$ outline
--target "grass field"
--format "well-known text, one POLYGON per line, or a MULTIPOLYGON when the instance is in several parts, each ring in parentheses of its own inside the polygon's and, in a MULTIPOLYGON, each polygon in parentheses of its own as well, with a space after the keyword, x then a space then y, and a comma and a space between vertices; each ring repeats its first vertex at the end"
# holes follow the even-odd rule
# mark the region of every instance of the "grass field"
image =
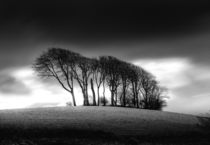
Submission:
POLYGON ((0 110, 0 131, 1 139, 0 144, 3 145, 51 145, 88 144, 116 144, 114 145, 123 144, 136 144, 145 145, 154 144, 158 145, 167 144, 173 145, 174 144, 210 144, 210 139, 208 139, 208 135, 210 127, 208 118, 203 118, 195 116, 175 113, 146 110, 141 110, 132 108, 110 107, 55 107, 51 108, 43 108, 8 110, 0 110))

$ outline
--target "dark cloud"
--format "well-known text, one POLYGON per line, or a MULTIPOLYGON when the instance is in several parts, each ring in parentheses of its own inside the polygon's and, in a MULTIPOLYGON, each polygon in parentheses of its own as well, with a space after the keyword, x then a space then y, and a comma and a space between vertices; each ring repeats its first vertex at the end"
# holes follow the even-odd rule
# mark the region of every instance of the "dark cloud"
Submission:
POLYGON ((60 0, 62 1, 49 0, 43 1, 39 0, 25 1, 27 0, 17 1, 10 0, 2 2, 0 10, 1 19, 0 20, 0 47, 1 51, 0 58, 0 68, 4 68, 8 66, 27 65, 33 63, 34 59, 45 49, 49 47, 59 47, 68 48, 88 56, 94 56, 106 54, 116 56, 128 60, 132 60, 140 58, 171 57, 177 56, 184 57, 190 57, 196 61, 209 62, 209 55, 210 15, 210 6, 207 0, 194 0, 190 1, 184 0, 174 0, 170 1, 164 0, 157 1, 153 0, 142 1, 132 0, 131 1, 125 0, 106 0, 98 1, 92 0, 88 1, 82 0, 60 0))
POLYGON ((100 39, 101 41, 113 39, 117 39, 137 37, 152 37, 156 35, 160 35, 183 34, 200 29, 197 23, 200 17, 202 17, 209 13, 209 7, 206 0, 195 1, 171 1, 169 2, 165 0, 157 1, 152 0, 146 1, 129 0, 118 1, 120 0, 108 1, 97 1, 93 0, 89 1, 79 0, 80 1, 73 0, 69 1, 65 0, 61 1, 50 0, 44 1, 30 1, 22 0, 24 1, 7 2, 2 5, 2 20, 3 24, 13 23, 21 20, 22 29, 30 23, 38 25, 50 35, 54 36, 61 39, 70 39, 76 41, 92 41, 100 39))
POLYGON ((24 84, 19 80, 18 80, 11 76, 7 75, 2 75, 1 73, 0 78, 0 92, 4 94, 14 94, 19 95, 26 94, 30 94, 31 90, 24 84))

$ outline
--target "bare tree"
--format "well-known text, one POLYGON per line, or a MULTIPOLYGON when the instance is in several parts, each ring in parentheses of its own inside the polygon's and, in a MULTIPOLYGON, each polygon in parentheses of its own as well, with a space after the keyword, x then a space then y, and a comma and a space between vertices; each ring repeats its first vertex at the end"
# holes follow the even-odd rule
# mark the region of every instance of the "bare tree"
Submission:
POLYGON ((158 86, 158 82, 155 79, 150 73, 143 71, 142 79, 141 84, 142 82, 142 97, 143 95, 141 102, 142 108, 147 109, 160 110, 164 107, 166 106, 166 101, 163 99, 168 96, 164 96, 164 92, 167 90, 162 88, 163 87, 158 86))
POLYGON ((149 97, 150 83, 151 79, 153 76, 146 71, 143 70, 141 77, 141 83, 138 85, 141 85, 141 87, 140 91, 142 99, 141 102, 141 107, 145 109, 148 109, 148 101, 149 97), (144 102, 144 105, 142 105, 142 102, 144 102), (145 101, 142 101, 143 100, 145 101))
POLYGON ((132 64, 129 64, 129 67, 128 78, 130 82, 131 87, 130 88, 133 95, 133 105, 138 108, 139 108, 139 101, 138 96, 140 88, 139 81, 140 83, 140 76, 141 78, 140 74, 141 70, 140 67, 138 67, 132 64))
POLYGON ((119 69, 120 62, 117 58, 110 56, 101 56, 100 59, 101 62, 103 62, 103 68, 107 84, 109 87, 111 94, 111 104, 112 106, 116 105, 116 100, 117 102, 116 98, 114 101, 114 95, 116 95, 116 93, 117 89, 120 84, 120 80, 119 69))
POLYGON ((91 59, 81 56, 79 57, 81 58, 77 59, 76 69, 74 71, 75 80, 76 79, 78 83, 81 88, 83 94, 84 100, 83 104, 84 106, 88 106, 89 105, 88 92, 88 81, 92 72, 91 65, 91 59))
POLYGON ((93 57, 91 66, 92 72, 92 77, 95 82, 95 83, 97 87, 97 93, 98 101, 97 103, 99 107, 100 103, 100 94, 99 89, 100 91, 100 86, 101 86, 103 81, 104 81, 105 76, 102 69, 102 65, 99 60, 98 60, 94 58, 93 57))
POLYGON ((167 89, 159 86, 154 87, 156 88, 151 93, 150 99, 151 97, 150 102, 150 106, 151 104, 150 108, 154 110, 162 110, 162 108, 167 106, 167 104, 165 98, 167 98, 169 97, 164 95, 164 94, 166 90, 167 89))
POLYGON ((121 99, 122 104, 121 105, 125 107, 126 105, 126 97, 127 93, 126 93, 130 83, 129 76, 131 72, 130 64, 126 62, 121 61, 119 67, 120 67, 119 70, 120 77, 121 81, 122 89, 122 101, 121 99))
MULTIPOLYGON (((102 82, 103 88, 103 100, 106 100, 105 91, 106 93, 106 84, 107 70, 106 71, 107 64, 106 57, 102 56, 100 56, 98 62, 99 60, 99 65, 98 63, 97 68, 99 68, 100 76, 100 78, 98 82, 99 82, 98 85, 99 86, 98 89, 99 91, 99 88, 102 82)), ((106 102, 106 101, 102 101, 101 103, 102 103, 105 107, 107 103, 106 102)), ((98 106, 99 104, 100 102, 98 102, 98 106)), ((98 93, 99 95, 99 92, 98 93)))
POLYGON ((43 52, 43 54, 35 60, 35 62, 33 65, 34 70, 39 73, 38 74, 38 75, 44 77, 51 77, 56 79, 63 88, 67 91, 71 93, 74 106, 76 106, 76 102, 74 92, 74 74, 73 70, 74 70, 76 66, 75 65, 77 59, 80 55, 79 54, 65 49, 56 48, 52 48, 47 51, 48 52, 43 52))

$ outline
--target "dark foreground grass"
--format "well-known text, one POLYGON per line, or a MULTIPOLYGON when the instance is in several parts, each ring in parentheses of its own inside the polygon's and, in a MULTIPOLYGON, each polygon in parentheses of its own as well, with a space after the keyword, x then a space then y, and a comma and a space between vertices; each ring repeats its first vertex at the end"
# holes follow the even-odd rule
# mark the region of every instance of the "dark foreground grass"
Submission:
POLYGON ((80 108, 51 108, 39 109, 7 110, 0 112, 0 145, 210 145, 210 119, 208 118, 186 115, 163 112, 144 110, 127 109, 119 108, 90 108, 82 107, 80 108))
POLYGON ((12 126, 2 127, 0 129, 0 145, 210 145, 210 132, 208 126, 206 128, 206 123, 210 123, 206 119, 200 118, 206 122, 203 124, 195 131, 190 132, 178 133, 172 131, 164 134, 155 134, 135 136, 129 135, 118 135, 101 131, 86 130, 78 129, 64 128, 66 129, 51 129, 47 128, 43 129, 39 128, 29 128, 25 129, 12 126))

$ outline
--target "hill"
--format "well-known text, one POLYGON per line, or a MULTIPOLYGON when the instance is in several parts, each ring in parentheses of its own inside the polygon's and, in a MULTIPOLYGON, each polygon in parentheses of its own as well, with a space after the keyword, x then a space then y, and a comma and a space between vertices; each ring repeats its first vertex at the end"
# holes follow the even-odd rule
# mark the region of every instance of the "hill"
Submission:
MULTIPOLYGON (((159 140, 161 142, 167 138, 167 142, 173 142, 178 140, 182 141, 187 139, 187 142, 193 142, 188 139, 196 139, 200 144, 200 139, 206 141, 205 132, 202 127, 204 118, 191 115, 187 115, 175 113, 156 111, 135 109, 133 108, 109 107, 62 107, 42 108, 7 110, 0 110, 0 131, 4 141, 8 141, 8 137, 21 138, 29 138, 35 142, 41 138, 50 139, 55 138, 59 139, 64 137, 70 139, 80 138, 80 141, 86 139, 90 140, 91 137, 95 140, 92 143, 96 140, 103 140, 107 141, 110 140, 120 142, 124 142, 128 141, 126 144, 131 142, 140 143, 147 141, 155 142, 159 140)), ((47 144, 51 144, 49 141, 47 144)))

